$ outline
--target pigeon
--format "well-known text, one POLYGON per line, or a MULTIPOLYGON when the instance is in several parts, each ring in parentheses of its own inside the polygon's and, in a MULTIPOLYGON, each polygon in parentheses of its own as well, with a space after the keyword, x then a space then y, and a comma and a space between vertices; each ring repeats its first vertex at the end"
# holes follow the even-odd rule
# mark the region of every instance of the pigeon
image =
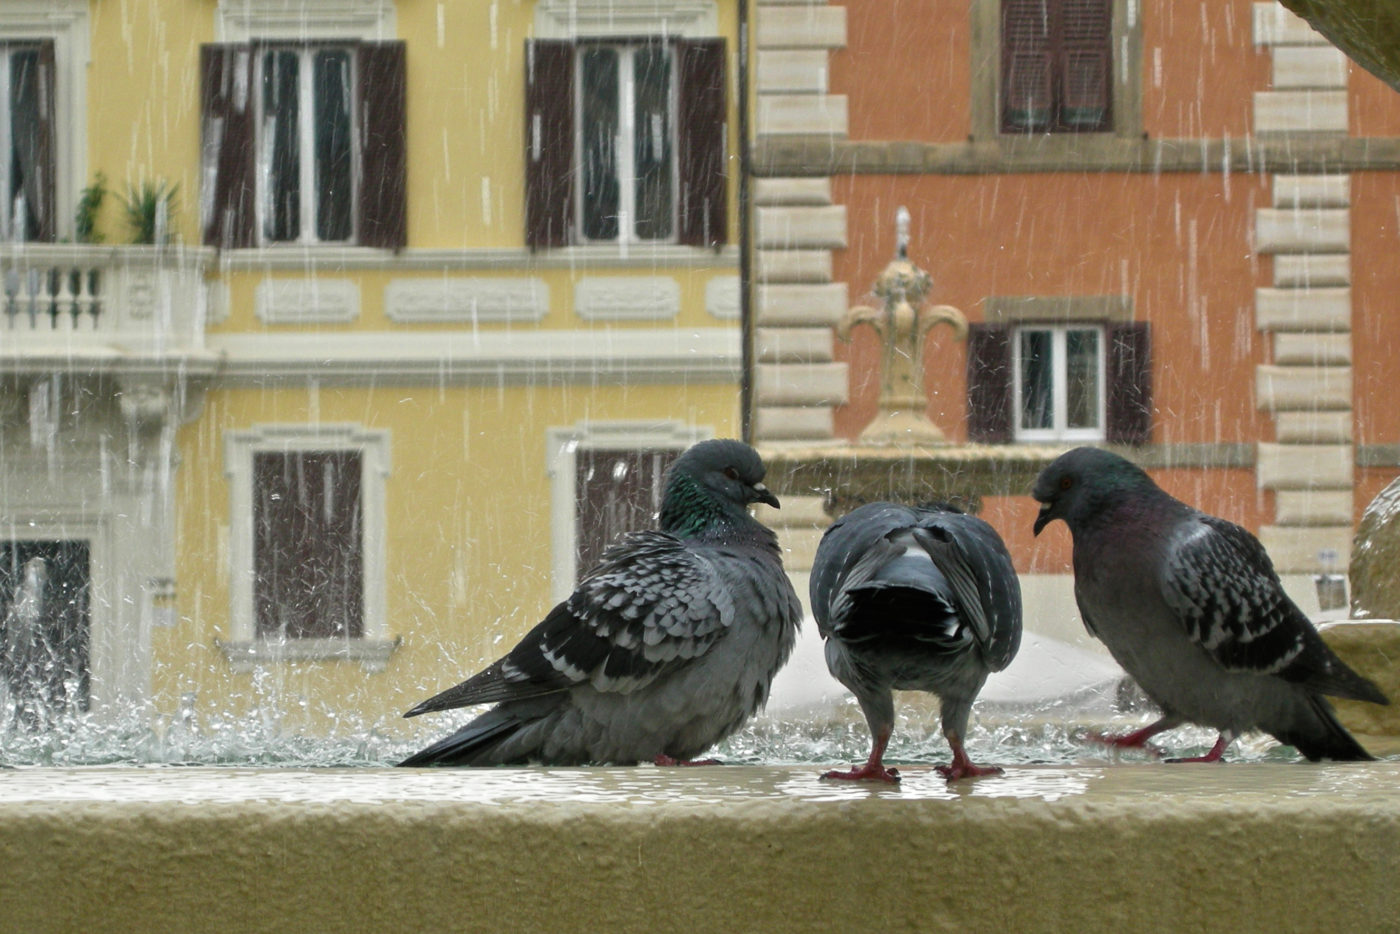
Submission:
POLYGON ((495 704, 456 732, 401 762, 401 766, 538 764, 696 764, 695 757, 734 732, 765 704, 773 677, 791 653, 802 616, 801 604, 783 569, 776 535, 751 517, 746 507, 758 501, 777 507, 780 501, 762 482, 766 467, 753 447, 734 440, 710 440, 692 446, 675 461, 665 479, 658 530, 630 532, 611 545, 568 599, 558 605, 506 655, 469 679, 413 707, 404 716, 486 703, 495 704))
POLYGON ((949 780, 1000 773, 1001 768, 974 766, 962 746, 972 705, 990 672, 1002 670, 1014 659, 1023 627, 1020 586, 1012 561, 1000 537, 988 523, 948 506, 915 507, 879 501, 859 507, 833 524, 824 534, 814 558, 809 595, 831 673, 857 697, 873 738, 867 763, 848 771, 830 771, 822 777, 831 779, 899 781, 898 771, 881 763, 895 721, 892 689, 929 691, 939 695, 942 729, 954 755, 951 765, 937 768, 949 780))
POLYGON ((1076 599, 1087 629, 1100 641, 1164 714, 1155 723, 1126 735, 1097 737, 1117 747, 1143 747, 1152 736, 1187 722, 1217 729, 1220 738, 1206 755, 1173 761, 1217 762, 1237 736, 1258 729, 1298 749, 1308 760, 1368 760, 1372 758, 1339 722, 1324 695, 1388 704, 1386 696, 1370 681, 1353 671, 1329 649, 1307 617, 1287 596, 1264 548, 1250 532, 1228 521, 1201 512, 1167 494, 1138 466, 1110 451, 1083 446, 1061 455, 1039 474, 1032 495, 1043 505, 1032 529, 1038 535, 1054 519, 1064 519, 1072 536, 1076 599))

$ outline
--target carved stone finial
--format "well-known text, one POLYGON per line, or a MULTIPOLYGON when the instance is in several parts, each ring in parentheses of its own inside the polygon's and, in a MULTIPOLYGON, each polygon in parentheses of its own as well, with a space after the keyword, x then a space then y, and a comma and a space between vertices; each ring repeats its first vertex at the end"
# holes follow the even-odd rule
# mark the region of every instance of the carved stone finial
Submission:
POLYGON ((854 306, 837 323, 837 337, 847 343, 854 327, 866 323, 879 335, 883 345, 881 390, 878 415, 859 436, 862 443, 911 445, 944 443, 944 435, 924 414, 927 402, 923 387, 923 348, 928 331, 940 323, 949 324, 959 341, 967 336, 967 318, 957 309, 949 305, 927 306, 922 303, 932 287, 931 276, 908 259, 910 213, 902 205, 896 213, 896 256, 875 281, 872 293, 883 301, 880 307, 854 306))

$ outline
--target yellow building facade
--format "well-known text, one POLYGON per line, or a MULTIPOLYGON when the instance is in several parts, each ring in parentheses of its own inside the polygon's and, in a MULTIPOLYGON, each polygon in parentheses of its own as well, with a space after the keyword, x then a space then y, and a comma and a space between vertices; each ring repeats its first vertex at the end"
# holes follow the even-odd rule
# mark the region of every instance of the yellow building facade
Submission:
POLYGON ((185 709, 216 717, 269 708, 289 726, 398 725, 397 712, 500 655, 565 593, 599 541, 645 513, 668 454, 704 437, 739 434, 740 335, 736 4, 714 0, 634 3, 551 0, 161 0, 135 5, 91 0, 17 0, 0 5, 11 157, 0 259, 6 304, 0 326, 0 599, 14 603, 36 558, 47 575, 42 623, 62 659, 48 699, 100 713, 140 709, 166 719, 185 709))

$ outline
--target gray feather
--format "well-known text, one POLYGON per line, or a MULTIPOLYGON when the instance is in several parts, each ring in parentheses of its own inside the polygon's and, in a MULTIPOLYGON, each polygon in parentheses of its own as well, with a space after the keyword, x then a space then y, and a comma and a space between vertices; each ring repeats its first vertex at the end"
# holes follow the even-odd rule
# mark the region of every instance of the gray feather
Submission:
POLYGON ((972 703, 989 673, 1007 667, 1018 649, 1021 631, 1020 587, 1011 559, 997 533, 982 520, 945 508, 921 508, 876 502, 854 510, 827 529, 817 551, 811 578, 811 601, 832 673, 856 695, 874 735, 891 726, 893 714, 892 690, 927 690, 940 695, 945 732, 963 736, 972 703))
POLYGON ((1056 518, 1065 520, 1073 536, 1076 597, 1087 626, 1169 717, 1214 727, 1226 735, 1261 729, 1296 747, 1309 758, 1368 758, 1332 714, 1322 694, 1388 703, 1374 684, 1352 671, 1328 648, 1305 615, 1287 596, 1268 556, 1256 538, 1241 527, 1191 508, 1162 491, 1145 472, 1111 452, 1081 447, 1058 458, 1037 478, 1033 496, 1044 504, 1035 530, 1056 518))
POLYGON ((484 703, 498 705, 452 735, 405 761, 404 765, 485 765, 535 761, 548 764, 629 763, 665 756, 689 760, 737 729, 765 702, 772 677, 790 654, 801 615, 800 604, 783 570, 775 536, 749 516, 746 507, 755 501, 777 502, 761 483, 764 468, 754 449, 735 441, 712 441, 694 446, 671 467, 662 506, 662 530, 629 533, 608 549, 567 600, 557 606, 505 656, 471 678, 413 707, 405 716, 484 703))

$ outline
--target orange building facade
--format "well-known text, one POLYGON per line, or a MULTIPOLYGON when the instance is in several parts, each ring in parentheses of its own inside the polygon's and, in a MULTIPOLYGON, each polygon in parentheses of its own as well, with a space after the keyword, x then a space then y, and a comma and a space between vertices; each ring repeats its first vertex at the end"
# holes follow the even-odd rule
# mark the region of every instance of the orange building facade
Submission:
MULTIPOLYGON (((1400 95, 1357 67, 1279 4, 1239 0, 1192 6, 1101 0, 902 0, 896 3, 758 4, 755 61, 755 436, 762 442, 856 438, 876 412, 881 348, 870 330, 807 357, 773 350, 850 304, 871 303, 866 292, 896 251, 895 209, 911 212, 909 258, 934 278, 929 301, 961 308, 973 328, 967 344, 935 328, 924 351, 928 417, 955 443, 1030 444, 1122 443, 1170 492, 1259 533, 1284 575, 1346 568, 1353 526, 1372 497, 1400 471, 1400 408, 1388 402, 1400 335, 1392 310, 1400 268, 1393 260, 1400 216, 1400 95), (1140 407, 1134 426, 1117 425, 1125 368, 1140 367, 1126 404, 1140 407), (803 294, 825 310, 802 317, 787 310, 803 294), (990 330, 1002 341, 988 364, 979 336, 990 330), (828 70, 802 79, 797 64, 822 59, 828 70), (987 392, 1003 409, 986 419, 987 392)), ((1021 496, 988 499, 984 513, 1004 535, 1023 572, 1057 574, 1068 571, 1068 536, 1030 537, 1035 504, 1021 496)))

